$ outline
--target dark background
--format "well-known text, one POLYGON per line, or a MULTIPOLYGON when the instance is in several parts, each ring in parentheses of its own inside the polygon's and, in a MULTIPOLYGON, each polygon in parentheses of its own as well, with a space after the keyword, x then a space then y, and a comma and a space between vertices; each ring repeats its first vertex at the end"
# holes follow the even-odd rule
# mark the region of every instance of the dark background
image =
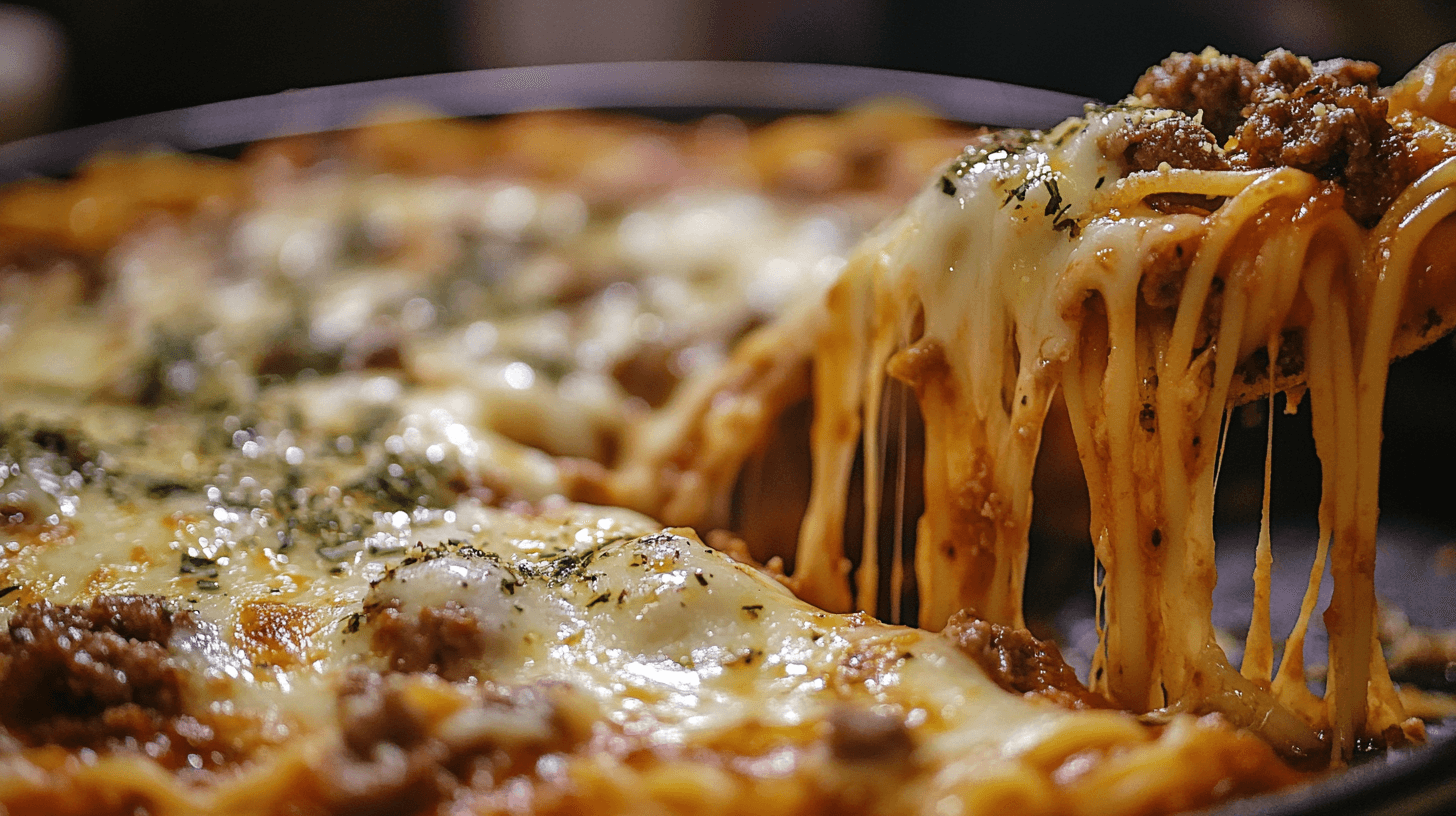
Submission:
POLYGON ((1208 45, 1252 57, 1280 45, 1319 58, 1345 54, 1381 62, 1391 82, 1438 44, 1456 39, 1456 8, 1434 0, 1213 0, 1107 3, 907 0, 314 0, 40 0, 19 4, 41 10, 57 22, 66 46, 64 77, 50 126, 73 126, 160 110, 297 88, 397 76, 506 65, 627 59, 702 58, 811 61, 891 67, 1011 81, 1106 99, 1121 97, 1144 68, 1175 50, 1198 50, 1208 45))

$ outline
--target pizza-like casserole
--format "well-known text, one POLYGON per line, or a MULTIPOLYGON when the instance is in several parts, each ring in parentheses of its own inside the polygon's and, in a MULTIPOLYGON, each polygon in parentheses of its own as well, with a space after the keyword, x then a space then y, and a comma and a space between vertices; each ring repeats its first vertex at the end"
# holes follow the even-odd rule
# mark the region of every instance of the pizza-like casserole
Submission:
POLYGON ((1456 209, 1455 56, 1440 51, 1393 90, 1378 90, 1369 63, 1313 63, 1278 51, 1258 63, 1209 53, 1173 56, 1141 79, 1134 96, 1043 133, 967 132, 900 105, 788 119, 754 130, 727 116, 676 126, 601 115, 531 115, 478 123, 407 121, 259 145, 235 163, 174 156, 101 157, 64 182, 25 182, 0 194, 0 813, 640 813, 1170 813, 1294 784, 1366 747, 1421 741, 1422 722, 1404 712, 1373 631, 1374 475, 1387 361, 1437 338, 1456 314, 1451 212, 1456 209), (1268 619, 1269 542, 1261 541, 1255 618, 1242 668, 1230 666, 1211 631, 1213 480, 1220 422, 1231 403, 1307 391, 1325 474, 1321 545, 1301 617, 1275 673, 1268 619), (1087 685, 1022 620, 1031 477, 1044 416, 1063 392, 1092 499, 1100 644, 1087 685), (1328 693, 1316 698, 1297 658, 1327 562, 1334 576, 1328 693), (883 484, 905 433, 924 434, 920 517, 883 484), (811 462, 777 451, 783 429, 800 428, 811 462), (878 621, 903 619, 912 584, 919 628, 878 621))

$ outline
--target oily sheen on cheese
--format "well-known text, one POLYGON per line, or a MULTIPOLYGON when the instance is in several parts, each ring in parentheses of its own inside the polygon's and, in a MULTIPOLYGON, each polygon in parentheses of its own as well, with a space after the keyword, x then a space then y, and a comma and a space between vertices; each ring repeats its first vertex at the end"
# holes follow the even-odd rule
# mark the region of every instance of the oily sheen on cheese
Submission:
MULTIPOLYGON (((1414 155, 1411 181, 1393 192, 1351 168, 1243 167, 1277 128, 1244 130, 1245 146, 1204 138, 1201 115, 1158 105, 1160 89, 1040 134, 967 134, 905 109, 873 108, 749 129, 721 117, 681 128, 605 117, 535 116, 480 123, 399 123, 263 146, 235 165, 172 157, 98 161, 67 183, 30 182, 0 195, 0 679, 0 806, 8 813, 1147 813, 1176 812, 1292 784, 1327 761, 1343 762, 1356 740, 1420 740, 1421 724, 1400 710, 1374 638, 1365 557, 1374 540, 1368 460, 1343 438, 1380 417, 1343 377, 1376 391, 1389 355, 1431 338, 1409 338, 1408 308, 1446 309, 1439 286, 1414 299, 1392 287, 1417 265, 1434 281, 1450 267, 1424 241, 1452 209, 1447 128, 1416 92, 1387 122, 1361 65, 1317 66, 1277 53, 1255 66, 1204 53, 1207 67, 1319 86, 1382 140, 1377 157, 1414 155), (1228 666, 1209 625, 1213 439, 1229 402, 1299 385, 1309 388, 1323 456, 1357 459, 1326 479, 1335 593, 1330 695, 1316 699, 1291 661, 1275 676, 1254 635, 1242 669, 1228 666), (1031 470, 1056 389, 1065 391, 1093 501, 1101 645, 1088 690, 1022 620, 1031 470), (905 508, 881 504, 893 380, 913 392, 924 424, 924 512, 913 536, 921 629, 879 622, 878 518, 905 508), (746 460, 764 454, 777 421, 805 397, 812 400, 811 466, 762 478, 812 482, 797 541, 766 543, 795 556, 791 575, 753 563, 732 528, 746 460), (856 571, 844 554, 855 460, 863 456, 863 553, 856 571), (1294 329, 1304 341, 1301 366, 1275 370, 1294 329), (932 183, 861 242, 863 234, 927 175, 932 183)), ((888 576, 898 605, 904 540, 888 576)))
MULTIPOLYGON (((109 595, 165 597, 176 607, 168 660, 185 673, 185 726, 129 749, 88 750, 56 765, 40 747, 7 749, 0 792, 12 812, 81 812, 97 795, 163 812, 345 812, 376 796, 401 813, 446 802, 480 812, 568 812, 595 801, 610 809, 737 808, 747 801, 771 812, 799 812, 853 799, 873 813, 922 808, 979 814, 1012 803, 1030 812, 1061 812, 1086 789, 1174 757, 1226 766, 1239 785, 1257 789, 1290 778, 1277 762, 1262 770, 1250 759, 1268 750, 1251 738, 1186 716, 1153 731, 1121 711, 1078 711, 1005 692, 951 642, 931 633, 823 611, 796 599, 775 580, 705 545, 689 530, 665 530, 635 513, 552 501, 528 512, 494 509, 474 500, 406 512, 367 494, 336 489, 351 459, 295 434, 281 450, 268 425, 204 466, 223 475, 203 489, 147 498, 131 490, 187 474, 156 469, 155 452, 128 442, 133 420, 189 449, 204 450, 208 423, 187 418, 162 425, 129 409, 68 415, 78 446, 101 452, 108 473, 36 448, 19 466, 26 477, 63 486, 52 495, 66 518, 7 557, 4 578, 20 584, 11 603, 74 604, 109 595), (496 784, 401 785, 421 740, 454 762, 472 760, 499 773, 499 755, 536 757, 534 771, 496 784), (411 647, 381 635, 392 613, 416 628, 422 612, 444 608, 470 619, 470 643, 428 665, 408 665, 411 647), (330 528, 279 524, 278 503, 286 489, 312 494, 315 512, 359 519, 367 535, 357 555, 338 559, 314 538, 330 528), (378 744, 355 745, 370 705, 384 710, 378 744), (153 756, 178 764, 180 787, 169 782, 153 756), (864 780, 865 762, 893 777, 894 785, 864 780), (344 693, 340 687, 371 682, 383 688, 344 693)), ((1224 776, 1196 783, 1174 776, 1115 800, 1086 798, 1086 813, 1207 801, 1224 776)))

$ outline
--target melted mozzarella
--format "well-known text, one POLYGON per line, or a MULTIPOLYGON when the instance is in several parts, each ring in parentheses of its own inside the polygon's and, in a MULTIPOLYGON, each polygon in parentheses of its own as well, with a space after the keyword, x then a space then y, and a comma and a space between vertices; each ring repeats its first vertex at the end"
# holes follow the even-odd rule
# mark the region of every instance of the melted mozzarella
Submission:
MULTIPOLYGON (((470 679, 504 689, 568 687, 602 729, 601 756, 644 749, 669 755, 702 750, 754 758, 753 774, 805 774, 833 788, 860 784, 855 768, 826 747, 844 710, 866 711, 904 727, 912 751, 907 780, 874 788, 875 802, 890 810, 982 813, 1007 796, 1047 804, 1048 774, 1082 751, 1153 745, 1153 734, 1126 713, 1069 710, 1003 692, 973 661, 936 634, 823 611, 795 598, 779 582, 708 547, 688 530, 666 530, 632 512, 556 502, 525 515, 462 500, 445 509, 385 510, 368 493, 332 491, 356 457, 329 454, 308 439, 247 438, 265 451, 233 447, 198 468, 232 474, 232 481, 159 497, 145 493, 139 473, 157 453, 126 444, 131 422, 112 422, 114 436, 98 436, 112 471, 61 494, 73 511, 50 529, 55 539, 29 544, 6 558, 0 580, 20 586, 19 599, 74 603, 104 594, 161 594, 191 615, 172 637, 173 660, 195 677, 191 704, 213 713, 251 712, 271 739, 323 744, 358 703, 338 698, 344 677, 353 669, 387 670, 389 661, 375 650, 375 609, 391 603, 407 616, 450 604, 470 610, 500 645, 475 660, 470 679), (288 469, 323 527, 294 526, 292 545, 282 544, 277 479, 288 469), (357 525, 358 547, 329 544, 328 525, 357 525), (288 447, 309 449, 301 464, 288 466, 288 447)), ((549 733, 549 709, 464 705, 437 725, 449 744, 529 744, 549 733)), ((181 420, 166 430, 183 446, 203 429, 181 420)), ((84 414, 73 418, 99 435, 107 426, 84 414)), ((585 768, 600 761, 588 754, 569 760, 585 768)), ((190 478, 175 468, 166 478, 190 478)))

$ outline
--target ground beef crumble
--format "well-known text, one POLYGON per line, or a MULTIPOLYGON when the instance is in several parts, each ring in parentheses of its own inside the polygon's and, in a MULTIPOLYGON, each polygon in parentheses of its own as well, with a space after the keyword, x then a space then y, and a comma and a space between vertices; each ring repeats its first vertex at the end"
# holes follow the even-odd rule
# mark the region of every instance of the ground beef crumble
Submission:
POLYGON ((392 670, 405 673, 430 672, 452 681, 470 677, 473 662, 485 656, 499 642, 499 633, 481 621, 475 612, 450 600, 440 606, 423 608, 414 617, 399 610, 397 603, 386 605, 372 612, 376 617, 372 646, 377 652, 385 656, 392 670))
POLYGON ((408 805, 420 805, 418 812, 427 812, 427 805, 438 802, 459 786, 457 778, 444 767, 450 756, 449 748, 438 740, 428 740, 428 727, 422 712, 409 705, 400 689, 387 687, 378 675, 356 672, 347 682, 339 701, 344 753, 330 762, 328 773, 318 774, 324 785, 323 797, 331 802, 333 812, 367 814, 417 812, 408 805))
POLYGON ((1183 112, 1191 116, 1202 110, 1202 124, 1220 143, 1232 135, 1242 120, 1241 111, 1249 101, 1249 90, 1255 81, 1253 63, 1242 58, 1206 52, 1202 54, 1177 53, 1147 71, 1134 86, 1133 96, 1148 97, 1157 106, 1183 112))
POLYGON ((1165 162, 1172 167, 1205 170, 1227 169, 1228 163, 1223 154, 1216 149, 1217 144, 1212 133, 1195 119, 1185 116, 1171 116, 1151 122, 1141 122, 1119 130, 1108 139, 1108 150, 1115 155, 1121 155, 1127 169, 1131 171, 1149 171, 1157 169, 1165 162))
POLYGON ((1269 53, 1258 63, 1210 52, 1172 55, 1146 73, 1135 86, 1134 94, 1150 104, 1185 114, 1151 121, 1135 121, 1109 139, 1108 150, 1123 156, 1129 171, 1154 169, 1163 161, 1174 167, 1202 169, 1253 169, 1287 166, 1303 170, 1345 189, 1344 207, 1356 221, 1368 227, 1376 223, 1398 193, 1413 180, 1416 166, 1408 140, 1387 122, 1388 102, 1378 92, 1378 67, 1371 63, 1340 59, 1314 63, 1281 49, 1269 53), (1207 143, 1225 143, 1226 150, 1209 155, 1207 143))
POLYGON ((342 740, 338 751, 323 758, 317 777, 320 789, 314 792, 320 812, 357 815, 437 812, 460 791, 490 787, 512 777, 530 774, 543 753, 568 752, 591 735, 591 717, 580 716, 564 698, 563 688, 544 685, 504 688, 485 683, 476 690, 477 698, 469 704, 475 724, 492 724, 469 736, 454 732, 442 733, 426 695, 411 687, 419 679, 358 670, 351 673, 340 690, 339 713, 342 740))
POLYGON ((953 615, 942 632, 958 649, 977 662, 997 684, 1008 691, 1044 698, 1074 709, 1108 707, 1106 701, 1086 688, 1063 658, 1055 643, 1038 639, 1027 630, 1010 627, 983 620, 967 610, 953 615))
POLYGON ((44 601, 18 609, 0 640, 0 724, 27 742, 94 747, 115 740, 151 738, 182 711, 183 672, 169 659, 166 644, 173 630, 172 616, 159 598, 148 596, 103 596, 86 605, 53 605, 44 601))

